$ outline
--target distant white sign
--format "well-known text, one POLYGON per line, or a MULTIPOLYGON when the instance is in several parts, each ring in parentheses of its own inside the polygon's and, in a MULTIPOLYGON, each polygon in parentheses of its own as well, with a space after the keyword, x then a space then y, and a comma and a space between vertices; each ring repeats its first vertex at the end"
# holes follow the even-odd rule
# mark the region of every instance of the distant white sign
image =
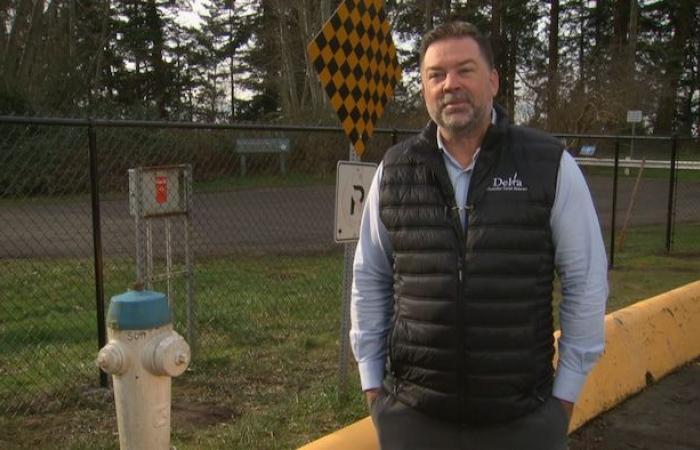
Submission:
POLYGON ((628 110, 627 113, 627 122, 632 123, 638 123, 642 121, 642 111, 638 110, 628 110))
POLYGON ((339 243, 357 241, 359 237, 359 231, 363 208, 377 165, 373 163, 367 163, 351 161, 339 161, 337 167, 335 214, 335 241, 339 243))
POLYGON ((594 145, 582 145, 579 152, 579 155, 582 156, 590 157, 595 155, 596 150, 596 146, 594 145))

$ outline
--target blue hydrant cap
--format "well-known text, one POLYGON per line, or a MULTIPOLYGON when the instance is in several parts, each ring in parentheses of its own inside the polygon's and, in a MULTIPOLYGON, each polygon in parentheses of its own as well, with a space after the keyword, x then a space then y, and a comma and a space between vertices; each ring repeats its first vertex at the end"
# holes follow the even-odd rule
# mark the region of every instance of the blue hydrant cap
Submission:
POLYGON ((120 330, 138 330, 153 329, 171 322, 171 314, 167 298, 165 294, 153 291, 145 290, 131 290, 119 295, 112 297, 110 302, 107 319, 107 324, 109 328, 120 330))

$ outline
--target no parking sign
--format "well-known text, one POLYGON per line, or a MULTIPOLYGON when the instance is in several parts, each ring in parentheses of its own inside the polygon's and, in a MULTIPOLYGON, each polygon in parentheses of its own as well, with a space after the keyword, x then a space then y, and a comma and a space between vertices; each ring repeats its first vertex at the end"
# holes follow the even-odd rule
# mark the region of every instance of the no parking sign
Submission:
POLYGON ((358 241, 363 207, 374 175, 378 164, 353 161, 339 161, 337 166, 336 189, 335 239, 337 243, 358 241))

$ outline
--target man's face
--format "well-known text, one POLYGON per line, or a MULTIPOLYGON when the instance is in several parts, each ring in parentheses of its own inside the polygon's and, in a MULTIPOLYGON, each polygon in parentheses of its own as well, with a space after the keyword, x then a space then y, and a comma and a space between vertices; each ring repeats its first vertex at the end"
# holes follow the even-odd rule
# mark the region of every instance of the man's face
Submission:
POLYGON ((494 97, 498 91, 498 75, 494 69, 490 69, 475 40, 469 37, 460 37, 441 40, 430 45, 425 54, 421 70, 423 96, 430 116, 445 132, 454 135, 469 135, 486 127, 489 122, 494 97))

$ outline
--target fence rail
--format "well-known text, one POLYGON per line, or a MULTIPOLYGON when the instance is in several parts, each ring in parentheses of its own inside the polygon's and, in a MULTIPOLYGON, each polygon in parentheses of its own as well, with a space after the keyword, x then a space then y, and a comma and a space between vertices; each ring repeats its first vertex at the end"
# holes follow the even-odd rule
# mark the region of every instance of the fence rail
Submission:
MULTIPOLYGON (((656 169, 671 169, 671 161, 630 159, 622 159, 617 162, 618 167, 629 168, 637 168, 641 167, 643 162, 645 168, 656 169)), ((577 157, 575 159, 580 166, 615 167, 616 163, 614 158, 603 158, 577 157)), ((679 170, 700 170, 700 161, 676 161, 676 168, 679 170)))

